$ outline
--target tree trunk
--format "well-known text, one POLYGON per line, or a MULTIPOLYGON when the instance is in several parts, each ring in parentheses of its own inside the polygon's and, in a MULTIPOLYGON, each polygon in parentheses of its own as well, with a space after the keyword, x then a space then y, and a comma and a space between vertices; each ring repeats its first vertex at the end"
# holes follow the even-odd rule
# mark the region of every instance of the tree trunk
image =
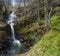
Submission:
POLYGON ((39 25, 40 23, 40 16, 39 12, 40 8, 39 10, 40 6, 39 7, 40 3, 39 0, 38 1, 37 7, 38 5, 37 12, 38 17, 37 20, 39 25))
POLYGON ((26 0, 23 0, 24 4, 24 16, 26 16, 26 0))
POLYGON ((51 26, 49 15, 48 6, 48 0, 44 0, 44 5, 45 17, 45 26, 51 27, 51 26))

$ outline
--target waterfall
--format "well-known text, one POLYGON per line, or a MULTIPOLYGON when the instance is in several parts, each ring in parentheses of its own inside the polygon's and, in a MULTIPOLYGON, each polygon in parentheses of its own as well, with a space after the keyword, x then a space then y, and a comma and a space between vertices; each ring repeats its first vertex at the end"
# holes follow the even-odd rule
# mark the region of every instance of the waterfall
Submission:
POLYGON ((7 22, 10 26, 11 28, 11 32, 14 45, 20 45, 21 44, 20 41, 18 41, 15 37, 14 26, 14 24, 16 20, 16 16, 13 11, 9 16, 7 22))
POLYGON ((7 23, 7 25, 8 23, 11 29, 11 33, 12 37, 11 36, 12 42, 11 40, 12 45, 11 43, 12 47, 10 47, 9 51, 8 49, 8 54, 16 54, 18 52, 21 45, 20 41, 16 39, 15 35, 14 26, 16 20, 16 16, 14 12, 11 12, 8 18, 7 23))
POLYGON ((11 27, 12 39, 15 39, 15 35, 14 28, 14 23, 16 19, 16 14, 15 16, 13 11, 9 16, 9 18, 7 22, 10 26, 11 27))
POLYGON ((11 28, 12 38, 15 39, 15 36, 13 24, 11 22, 10 26, 11 28))
POLYGON ((11 4, 12 10, 11 10, 9 15, 7 17, 6 21, 9 26, 10 26, 11 30, 11 35, 12 35, 8 42, 9 43, 9 47, 7 44, 8 48, 7 46, 6 50, 4 50, 3 54, 0 55, 5 56, 15 56, 16 53, 18 53, 21 46, 21 42, 20 41, 16 39, 14 27, 15 22, 17 17, 15 13, 17 9, 19 3, 15 2, 19 0, 11 0, 11 4), (4 53, 5 52, 7 53, 4 53))

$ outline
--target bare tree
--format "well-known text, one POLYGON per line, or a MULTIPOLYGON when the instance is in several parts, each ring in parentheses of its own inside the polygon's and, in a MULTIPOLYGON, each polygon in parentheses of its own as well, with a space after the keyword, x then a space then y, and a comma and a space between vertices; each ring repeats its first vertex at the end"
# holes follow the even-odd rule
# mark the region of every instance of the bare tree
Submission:
POLYGON ((48 10, 48 6, 49 8, 48 4, 48 0, 44 0, 44 8, 45 14, 44 12, 45 18, 45 26, 46 26, 50 27, 51 25, 49 15, 50 14, 48 10))

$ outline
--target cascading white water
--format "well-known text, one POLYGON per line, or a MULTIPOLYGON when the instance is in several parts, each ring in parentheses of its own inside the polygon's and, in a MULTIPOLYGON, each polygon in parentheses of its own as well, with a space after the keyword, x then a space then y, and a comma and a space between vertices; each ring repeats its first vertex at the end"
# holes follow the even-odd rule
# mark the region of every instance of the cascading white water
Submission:
POLYGON ((21 44, 20 41, 18 41, 15 37, 14 27, 14 23, 16 20, 16 16, 13 11, 9 16, 7 23, 10 25, 11 29, 12 37, 14 45, 20 45, 21 44))
POLYGON ((14 55, 18 52, 21 45, 20 41, 16 39, 15 34, 14 28, 14 24, 16 20, 16 16, 13 11, 9 16, 7 22, 7 24, 9 24, 11 29, 12 39, 11 37, 12 41, 11 40, 12 44, 11 43, 12 47, 10 47, 10 50, 8 52, 8 56, 9 54, 13 56, 14 55))
POLYGON ((16 13, 15 15, 16 8, 15 7, 17 3, 16 4, 16 0, 11 0, 12 2, 11 1, 13 8, 13 9, 9 16, 8 17, 7 24, 9 24, 11 29, 12 39, 13 39, 12 43, 13 47, 12 46, 10 51, 9 49, 9 53, 13 53, 13 54, 17 52, 14 51, 19 50, 19 48, 21 45, 20 41, 16 39, 15 35, 14 26, 16 19, 16 13), (14 52, 12 52, 12 51, 13 51, 14 52))
POLYGON ((10 26, 11 27, 12 39, 15 39, 15 35, 14 30, 13 23, 11 23, 10 26))
MULTIPOLYGON (((7 17, 6 22, 7 20, 7 25, 8 23, 11 29, 11 31, 12 37, 10 38, 8 43, 9 43, 6 48, 2 53, 1 56, 15 56, 15 55, 19 50, 21 46, 21 45, 20 41, 16 39, 14 28, 14 25, 16 20, 16 16, 15 12, 16 12, 18 5, 17 7, 18 3, 15 1, 19 1, 17 0, 10 0, 11 2, 11 7, 9 8, 13 7, 12 8, 10 15, 8 16, 7 17), (8 45, 9 45, 9 46, 8 47, 8 45), (6 53, 5 54, 5 52, 6 52, 6 53)), ((4 0, 4 1, 5 1, 6 0, 4 0)), ((9 10, 9 9, 8 8, 8 10, 9 10)))
POLYGON ((16 16, 13 11, 9 16, 7 23, 11 26, 9 27, 11 27, 12 39, 15 39, 14 27, 14 23, 16 20, 16 16))
POLYGON ((16 14, 15 13, 19 4, 18 1, 20 0, 16 1, 18 0, 11 0, 12 11, 8 18, 7 22, 10 26, 11 27, 11 31, 12 35, 13 43, 16 44, 20 45, 21 43, 15 38, 14 25, 14 24, 16 20, 16 14))
POLYGON ((15 12, 16 12, 18 5, 17 7, 18 3, 17 0, 11 0, 10 7, 12 10, 10 11, 9 9, 10 13, 7 17, 7 21, 6 19, 7 25, 8 23, 11 29, 11 32, 12 36, 9 41, 9 47, 6 48, 7 52, 6 50, 7 53, 3 53, 2 56, 6 56, 4 55, 9 56, 15 56, 16 53, 18 53, 21 47, 22 46, 20 41, 16 39, 14 28, 14 25, 16 20, 16 16, 15 12))

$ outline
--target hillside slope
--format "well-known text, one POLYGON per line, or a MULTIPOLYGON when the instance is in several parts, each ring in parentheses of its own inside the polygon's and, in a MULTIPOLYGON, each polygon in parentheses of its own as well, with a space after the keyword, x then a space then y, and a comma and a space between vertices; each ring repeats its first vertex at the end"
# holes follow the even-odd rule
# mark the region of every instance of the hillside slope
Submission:
POLYGON ((33 48, 34 49, 30 50, 29 54, 26 56, 60 56, 60 31, 59 30, 55 30, 54 28, 59 29, 60 27, 60 13, 59 13, 57 14, 56 14, 52 17, 51 22, 52 20, 51 24, 53 29, 46 34, 33 48))

